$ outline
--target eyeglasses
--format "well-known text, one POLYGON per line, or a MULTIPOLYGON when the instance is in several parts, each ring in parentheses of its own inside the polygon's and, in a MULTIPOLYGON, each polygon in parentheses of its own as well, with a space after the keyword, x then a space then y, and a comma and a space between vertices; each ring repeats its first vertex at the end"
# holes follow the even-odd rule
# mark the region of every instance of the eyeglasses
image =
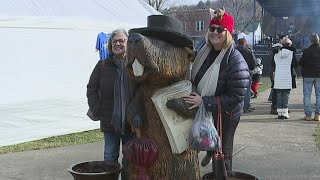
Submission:
POLYGON ((112 41, 112 44, 117 44, 118 41, 120 43, 118 44, 123 44, 128 40, 126 39, 112 39, 111 43, 112 41))
POLYGON ((216 29, 218 33, 221 33, 225 31, 225 28, 221 27, 210 26, 209 29, 210 32, 215 32, 216 29))

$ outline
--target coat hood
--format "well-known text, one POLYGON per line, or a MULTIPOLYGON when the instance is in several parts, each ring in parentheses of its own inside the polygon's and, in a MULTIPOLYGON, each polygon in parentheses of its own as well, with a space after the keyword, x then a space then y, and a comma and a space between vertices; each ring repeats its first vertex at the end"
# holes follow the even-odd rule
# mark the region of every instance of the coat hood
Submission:
POLYGON ((286 58, 294 52, 292 51, 284 48, 278 51, 280 52, 276 53, 283 59, 284 58, 286 58))

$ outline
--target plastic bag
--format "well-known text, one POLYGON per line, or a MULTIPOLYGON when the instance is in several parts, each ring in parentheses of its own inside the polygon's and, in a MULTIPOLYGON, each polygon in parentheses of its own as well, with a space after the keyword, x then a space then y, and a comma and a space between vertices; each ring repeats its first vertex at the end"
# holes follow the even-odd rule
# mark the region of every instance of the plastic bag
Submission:
POLYGON ((213 151, 217 149, 219 144, 219 137, 216 128, 213 123, 213 118, 211 113, 206 111, 204 106, 203 103, 201 103, 198 111, 195 117, 189 137, 189 148, 192 149, 200 151, 213 151))

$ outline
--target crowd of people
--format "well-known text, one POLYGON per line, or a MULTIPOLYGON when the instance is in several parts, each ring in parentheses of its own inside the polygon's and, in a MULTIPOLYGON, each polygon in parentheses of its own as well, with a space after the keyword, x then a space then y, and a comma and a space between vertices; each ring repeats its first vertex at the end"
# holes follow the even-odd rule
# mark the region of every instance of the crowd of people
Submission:
MULTIPOLYGON (((311 45, 303 51, 301 59, 298 61, 296 56, 297 51, 293 44, 292 40, 289 37, 285 36, 277 43, 272 46, 271 64, 271 68, 270 77, 272 84, 270 94, 268 100, 272 103, 271 105, 270 114, 278 115, 278 119, 288 119, 290 111, 288 108, 290 95, 291 90, 297 87, 296 81, 297 75, 297 69, 300 64, 301 69, 301 73, 303 80, 303 93, 304 111, 305 115, 304 119, 308 121, 314 120, 316 121, 320 121, 320 117, 319 113, 320 107, 320 83, 319 85, 320 78, 320 60, 319 37, 316 33, 312 33, 309 37, 311 45), (314 115, 312 119, 312 113, 311 94, 314 86, 316 100, 314 115)), ((254 92, 253 87, 254 85, 252 83, 252 89, 254 92)), ((254 77, 252 74, 252 80, 254 77)))
MULTIPOLYGON (((220 103, 222 108, 223 134, 223 149, 227 170, 232 170, 232 164, 233 142, 235 132, 240 119, 241 113, 251 113, 254 109, 250 104, 250 98, 258 98, 258 88, 263 66, 260 59, 256 57, 244 38, 240 39, 235 43, 232 37, 234 25, 234 21, 233 17, 224 11, 211 19, 209 29, 205 38, 205 44, 196 56, 191 75, 191 80, 198 93, 194 92, 188 96, 184 97, 185 102, 191 104, 192 108, 199 107, 202 103, 208 112, 212 113, 216 124, 218 113, 217 108, 220 103), (217 77, 214 81, 210 82, 206 81, 213 76, 217 77), (211 93, 204 96, 200 93, 204 91, 211 93), (206 90, 209 86, 210 91, 206 90)), ((118 163, 120 147, 120 141, 124 144, 134 137, 126 124, 126 107, 135 92, 135 83, 130 79, 126 73, 125 68, 128 34, 125 30, 116 30, 111 33, 108 43, 109 55, 108 60, 100 60, 95 67, 91 75, 87 88, 87 95, 89 107, 96 116, 100 117, 100 124, 101 130, 104 134, 105 145, 104 148, 104 160, 118 163)), ((272 101, 271 109, 270 113, 278 115, 278 119, 289 119, 289 114, 288 105, 291 89, 296 88, 296 69, 300 63, 302 68, 305 120, 312 121, 311 98, 312 87, 315 87, 316 101, 317 99, 314 120, 320 121, 320 55, 319 36, 313 33, 310 37, 312 45, 304 51, 300 62, 298 63, 296 56, 296 51, 290 39, 286 36, 273 46, 272 64, 272 71, 271 75, 272 85, 272 94, 270 97, 272 101)), ((201 163, 202 166, 206 166, 211 160, 214 153, 208 151, 201 163)), ((124 174, 121 179, 127 179, 124 174)), ((123 167, 125 172, 126 166, 123 167)))

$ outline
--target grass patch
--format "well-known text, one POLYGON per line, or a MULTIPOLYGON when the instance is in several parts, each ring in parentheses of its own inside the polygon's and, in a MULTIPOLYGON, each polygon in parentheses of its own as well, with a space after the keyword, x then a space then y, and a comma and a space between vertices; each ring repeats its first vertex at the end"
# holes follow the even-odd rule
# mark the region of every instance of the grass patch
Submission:
POLYGON ((260 92, 266 91, 266 90, 270 89, 271 85, 271 82, 269 76, 262 76, 260 80, 260 82, 263 84, 259 85, 258 90, 260 92))
POLYGON ((84 144, 93 142, 102 141, 103 139, 103 134, 100 130, 96 129, 98 130, 93 130, 82 132, 69 134, 67 135, 55 136, 48 138, 43 139, 24 143, 13 145, 0 147, 0 154, 2 154, 12 152, 17 152, 30 150, 34 150, 50 148, 73 145, 78 144, 84 144))
MULTIPOLYGON (((84 144, 94 142, 102 141, 103 139, 103 133, 98 130, 90 130, 92 131, 88 131, 59 136, 55 136, 48 138, 43 139, 24 143, 13 145, 0 147, 0 154, 8 153, 13 152, 18 152, 30 150, 35 150, 42 149, 59 147, 80 144, 84 144)), ((267 76, 262 76, 260 82, 262 83, 259 87, 259 92, 263 92, 271 87, 271 83, 269 77, 267 76)), ((318 129, 318 136, 320 136, 320 126, 318 129)), ((320 141, 320 137, 318 137, 318 141, 320 141)))
POLYGON ((320 149, 320 124, 318 124, 315 131, 315 141, 318 148, 320 149))

